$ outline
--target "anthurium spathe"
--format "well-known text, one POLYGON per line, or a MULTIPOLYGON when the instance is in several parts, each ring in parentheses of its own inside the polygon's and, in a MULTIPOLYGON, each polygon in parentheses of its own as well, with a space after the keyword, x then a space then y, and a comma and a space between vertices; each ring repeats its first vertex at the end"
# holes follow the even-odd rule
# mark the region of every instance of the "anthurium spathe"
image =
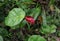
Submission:
POLYGON ((28 23, 33 24, 35 23, 35 21, 33 17, 31 16, 26 16, 25 18, 28 23))

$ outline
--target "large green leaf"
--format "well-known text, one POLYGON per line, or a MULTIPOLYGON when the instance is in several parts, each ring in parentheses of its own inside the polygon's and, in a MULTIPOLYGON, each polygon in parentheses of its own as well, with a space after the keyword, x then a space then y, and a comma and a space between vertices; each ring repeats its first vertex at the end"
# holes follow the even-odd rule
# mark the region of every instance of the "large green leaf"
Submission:
POLYGON ((20 8, 15 8, 11 10, 8 15, 5 19, 5 24, 8 26, 14 26, 18 24, 23 20, 25 16, 25 12, 20 8))
POLYGON ((3 41, 3 39, 1 35, 0 37, 0 41, 3 41))
POLYGON ((45 41, 47 40, 42 37, 38 35, 33 35, 29 37, 28 41, 45 41))
POLYGON ((42 25, 40 32, 43 34, 50 34, 56 32, 56 27, 57 26, 53 25, 48 26, 50 25, 44 25, 43 27, 42 25))

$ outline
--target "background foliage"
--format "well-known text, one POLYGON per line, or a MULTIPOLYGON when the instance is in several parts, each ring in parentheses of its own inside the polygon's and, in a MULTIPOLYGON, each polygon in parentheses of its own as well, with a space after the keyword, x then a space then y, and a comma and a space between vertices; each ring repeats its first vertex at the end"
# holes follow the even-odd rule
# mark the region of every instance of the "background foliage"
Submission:
POLYGON ((0 0, 0 41, 60 41, 59 38, 60 40, 60 0, 0 0), (26 16, 30 16, 30 17, 35 20, 32 21, 35 21, 34 24, 30 24, 30 23, 32 20, 27 22, 25 17, 29 18, 26 16))

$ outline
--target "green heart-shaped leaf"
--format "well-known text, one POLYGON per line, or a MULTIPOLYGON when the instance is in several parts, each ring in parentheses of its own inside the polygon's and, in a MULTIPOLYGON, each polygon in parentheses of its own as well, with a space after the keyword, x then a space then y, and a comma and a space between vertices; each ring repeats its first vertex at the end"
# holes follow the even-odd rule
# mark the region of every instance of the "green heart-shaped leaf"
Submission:
POLYGON ((14 26, 18 24, 23 20, 25 16, 25 12, 20 8, 15 8, 11 10, 8 15, 5 19, 5 24, 8 26, 14 26))

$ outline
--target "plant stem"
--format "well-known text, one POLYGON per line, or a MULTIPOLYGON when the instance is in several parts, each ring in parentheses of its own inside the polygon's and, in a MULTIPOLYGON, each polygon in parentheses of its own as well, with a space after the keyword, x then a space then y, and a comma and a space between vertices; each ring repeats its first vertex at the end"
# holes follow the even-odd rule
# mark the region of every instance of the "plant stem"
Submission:
POLYGON ((30 26, 28 22, 27 24, 28 28, 28 30, 30 30, 30 26))

